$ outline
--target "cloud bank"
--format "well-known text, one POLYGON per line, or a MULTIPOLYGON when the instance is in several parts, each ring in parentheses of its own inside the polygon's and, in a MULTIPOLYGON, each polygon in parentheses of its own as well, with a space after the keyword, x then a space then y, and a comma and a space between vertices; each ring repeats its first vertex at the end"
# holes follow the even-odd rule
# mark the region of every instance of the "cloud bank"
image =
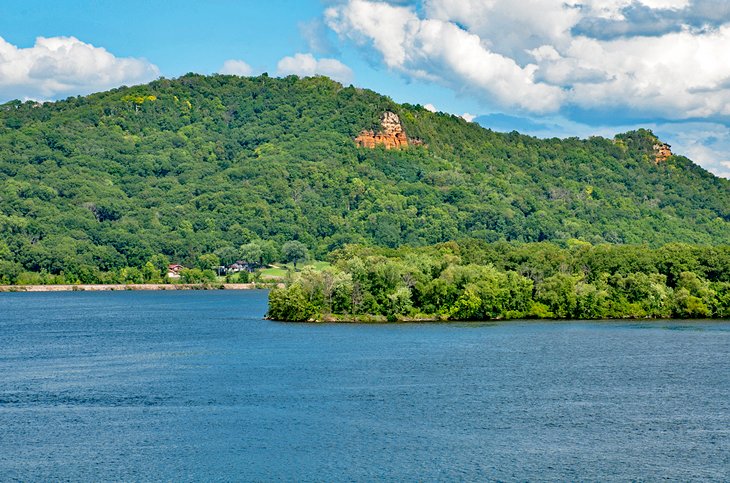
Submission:
POLYGON ((249 76, 253 75, 253 69, 247 62, 240 60, 232 59, 230 60, 226 60, 223 65, 219 70, 218 73, 226 75, 249 76))
POLYGON ((649 117, 676 120, 707 118, 719 120, 730 118, 730 2, 715 0, 498 0, 424 0, 420 8, 389 2, 366 0, 349 0, 326 9, 325 22, 340 36, 376 53, 388 68, 411 78, 435 81, 456 91, 479 97, 485 106, 532 114, 551 114, 573 110, 619 114, 629 120, 649 117))
POLYGON ((125 84, 130 85, 151 81, 160 75, 159 68, 143 59, 117 57, 106 50, 81 41, 73 37, 37 38, 34 45, 28 48, 20 48, 0 38, 0 100, 7 100, 16 98, 43 100, 104 90, 125 84))

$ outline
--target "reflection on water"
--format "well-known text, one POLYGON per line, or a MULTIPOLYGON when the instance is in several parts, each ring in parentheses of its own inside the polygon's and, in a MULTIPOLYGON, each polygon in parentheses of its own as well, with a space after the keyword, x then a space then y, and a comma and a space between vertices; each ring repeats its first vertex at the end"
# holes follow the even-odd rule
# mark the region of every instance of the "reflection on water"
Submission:
POLYGON ((730 323, 702 321, 518 322, 453 324, 333 325, 284 324, 261 320, 266 307, 266 292, 223 292, 0 293, 0 480, 444 480, 726 480, 730 479, 730 323))

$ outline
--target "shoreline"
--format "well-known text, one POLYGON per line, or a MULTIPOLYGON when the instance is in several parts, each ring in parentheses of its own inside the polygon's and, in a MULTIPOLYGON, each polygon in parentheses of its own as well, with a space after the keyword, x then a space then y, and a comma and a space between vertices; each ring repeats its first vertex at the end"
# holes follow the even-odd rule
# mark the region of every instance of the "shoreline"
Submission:
POLYGON ((0 293, 5 292, 56 292, 79 291, 162 291, 185 290, 250 290, 271 288, 272 284, 241 283, 242 284, 226 283, 209 283, 205 284, 89 284, 39 285, 0 285, 0 293))
POLYGON ((305 324, 361 324, 365 325, 398 324, 480 324, 488 323, 495 324, 518 322, 574 322, 578 321, 585 322, 625 322, 630 323, 649 322, 677 322, 688 321, 719 322, 730 322, 730 318, 699 317, 693 318, 669 317, 608 317, 592 319, 557 318, 553 317, 545 318, 526 317, 477 320, 451 320, 436 316, 406 317, 399 317, 395 320, 389 320, 384 316, 362 315, 351 317, 338 317, 330 315, 319 318, 302 321, 289 321, 273 319, 265 316, 266 320, 282 323, 305 324))

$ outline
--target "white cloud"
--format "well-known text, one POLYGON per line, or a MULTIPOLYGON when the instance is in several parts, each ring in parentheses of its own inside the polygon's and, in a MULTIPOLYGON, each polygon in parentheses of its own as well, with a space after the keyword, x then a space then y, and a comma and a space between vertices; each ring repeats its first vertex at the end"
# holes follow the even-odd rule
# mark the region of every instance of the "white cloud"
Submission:
POLYGON ((421 9, 373 0, 348 0, 342 4, 331 7, 325 13, 325 21, 339 35, 378 53, 388 68, 412 78, 435 81, 458 92, 476 95, 486 107, 536 113, 556 113, 564 109, 597 110, 621 113, 634 118, 658 117, 677 120, 700 118, 727 118, 730 114, 730 62, 725 62, 730 42, 730 13, 709 8, 708 0, 489 0, 424 0, 421 9), (635 23, 622 34, 602 37, 576 27, 582 22, 597 20, 635 23), (650 27, 654 19, 663 24, 643 35, 641 29, 650 27), (647 15, 637 20, 637 8, 647 15), (696 28, 707 23, 712 28, 696 28))
POLYGON ((580 18, 581 10, 575 3, 551 0, 425 0, 424 10, 426 18, 431 18, 461 26, 470 33, 479 36, 485 46, 498 53, 514 59, 521 63, 529 61, 524 54, 525 50, 547 44, 560 46, 569 34, 570 30, 580 18))
POLYGON ((250 65, 243 61, 239 60, 232 59, 230 60, 226 60, 223 65, 218 72, 221 74, 229 75, 246 76, 251 76, 253 73, 253 69, 250 65))
POLYGON ((473 114, 471 114, 467 112, 468 113, 463 113, 460 117, 467 121, 468 122, 472 122, 477 116, 473 114))
POLYGON ((685 8, 691 4, 691 0, 577 0, 572 2, 572 4, 581 6, 581 8, 587 10, 586 14, 607 18, 611 18, 616 19, 623 18, 622 10, 633 5, 640 5, 654 9, 671 9, 675 10, 685 8))
POLYGON ((21 48, 11 44, 0 37, 0 99, 20 98, 25 99, 48 99, 83 94, 115 87, 125 84, 129 85, 147 82, 159 76, 159 68, 143 59, 116 57, 103 48, 96 47, 72 37, 37 38, 33 47, 21 48))
POLYGON ((323 58, 317 59, 311 54, 298 53, 293 56, 285 57, 280 60, 277 65, 277 73, 282 76, 294 74, 301 76, 308 76, 323 75, 345 84, 351 83, 353 78, 353 73, 350 68, 338 60, 329 58, 323 58))
POLYGON ((438 110, 433 104, 429 103, 428 103, 423 106, 426 110, 427 110, 434 113, 439 111, 438 110))
POLYGON ((639 3, 654 9, 677 9, 686 8, 690 4, 690 0, 640 0, 639 3))
POLYGON ((491 50, 479 35, 463 30, 457 23, 436 18, 419 18, 414 9, 366 0, 351 0, 345 5, 328 8, 325 14, 328 25, 339 34, 363 45, 372 46, 382 54, 385 64, 390 68, 415 78, 432 80, 457 90, 465 89, 495 100, 499 105, 512 106, 534 112, 552 111, 560 107, 564 94, 560 88, 534 81, 534 76, 537 66, 533 64, 521 66, 513 59, 491 50))
MULTIPOLYGON (((660 37, 636 37, 606 41, 584 38, 575 38, 564 52, 564 56, 551 64, 566 69, 564 82, 573 81, 570 98, 570 103, 587 108, 609 106, 626 107, 650 116, 659 116, 672 119, 680 119, 730 115, 730 89, 723 87, 730 75, 730 63, 717 61, 727 55, 730 42, 730 27, 723 27, 715 31, 699 34, 688 32, 671 33, 660 37), (575 66, 600 73, 604 78, 598 82, 581 82, 575 66)), ((550 64, 542 64, 547 72, 551 69, 550 64)))

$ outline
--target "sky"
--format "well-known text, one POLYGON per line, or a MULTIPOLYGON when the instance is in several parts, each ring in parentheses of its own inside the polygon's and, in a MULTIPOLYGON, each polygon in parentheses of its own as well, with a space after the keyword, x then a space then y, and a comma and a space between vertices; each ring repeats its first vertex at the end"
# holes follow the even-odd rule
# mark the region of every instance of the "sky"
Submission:
POLYGON ((500 131, 515 130, 540 137, 607 136, 639 127, 650 128, 678 154, 683 154, 715 174, 730 178, 730 0, 271 0, 267 1, 231 0, 125 0, 2 0, 0 7, 0 102, 16 99, 53 100, 187 73, 253 75, 327 75, 345 84, 369 88, 394 99, 461 116, 500 131))

